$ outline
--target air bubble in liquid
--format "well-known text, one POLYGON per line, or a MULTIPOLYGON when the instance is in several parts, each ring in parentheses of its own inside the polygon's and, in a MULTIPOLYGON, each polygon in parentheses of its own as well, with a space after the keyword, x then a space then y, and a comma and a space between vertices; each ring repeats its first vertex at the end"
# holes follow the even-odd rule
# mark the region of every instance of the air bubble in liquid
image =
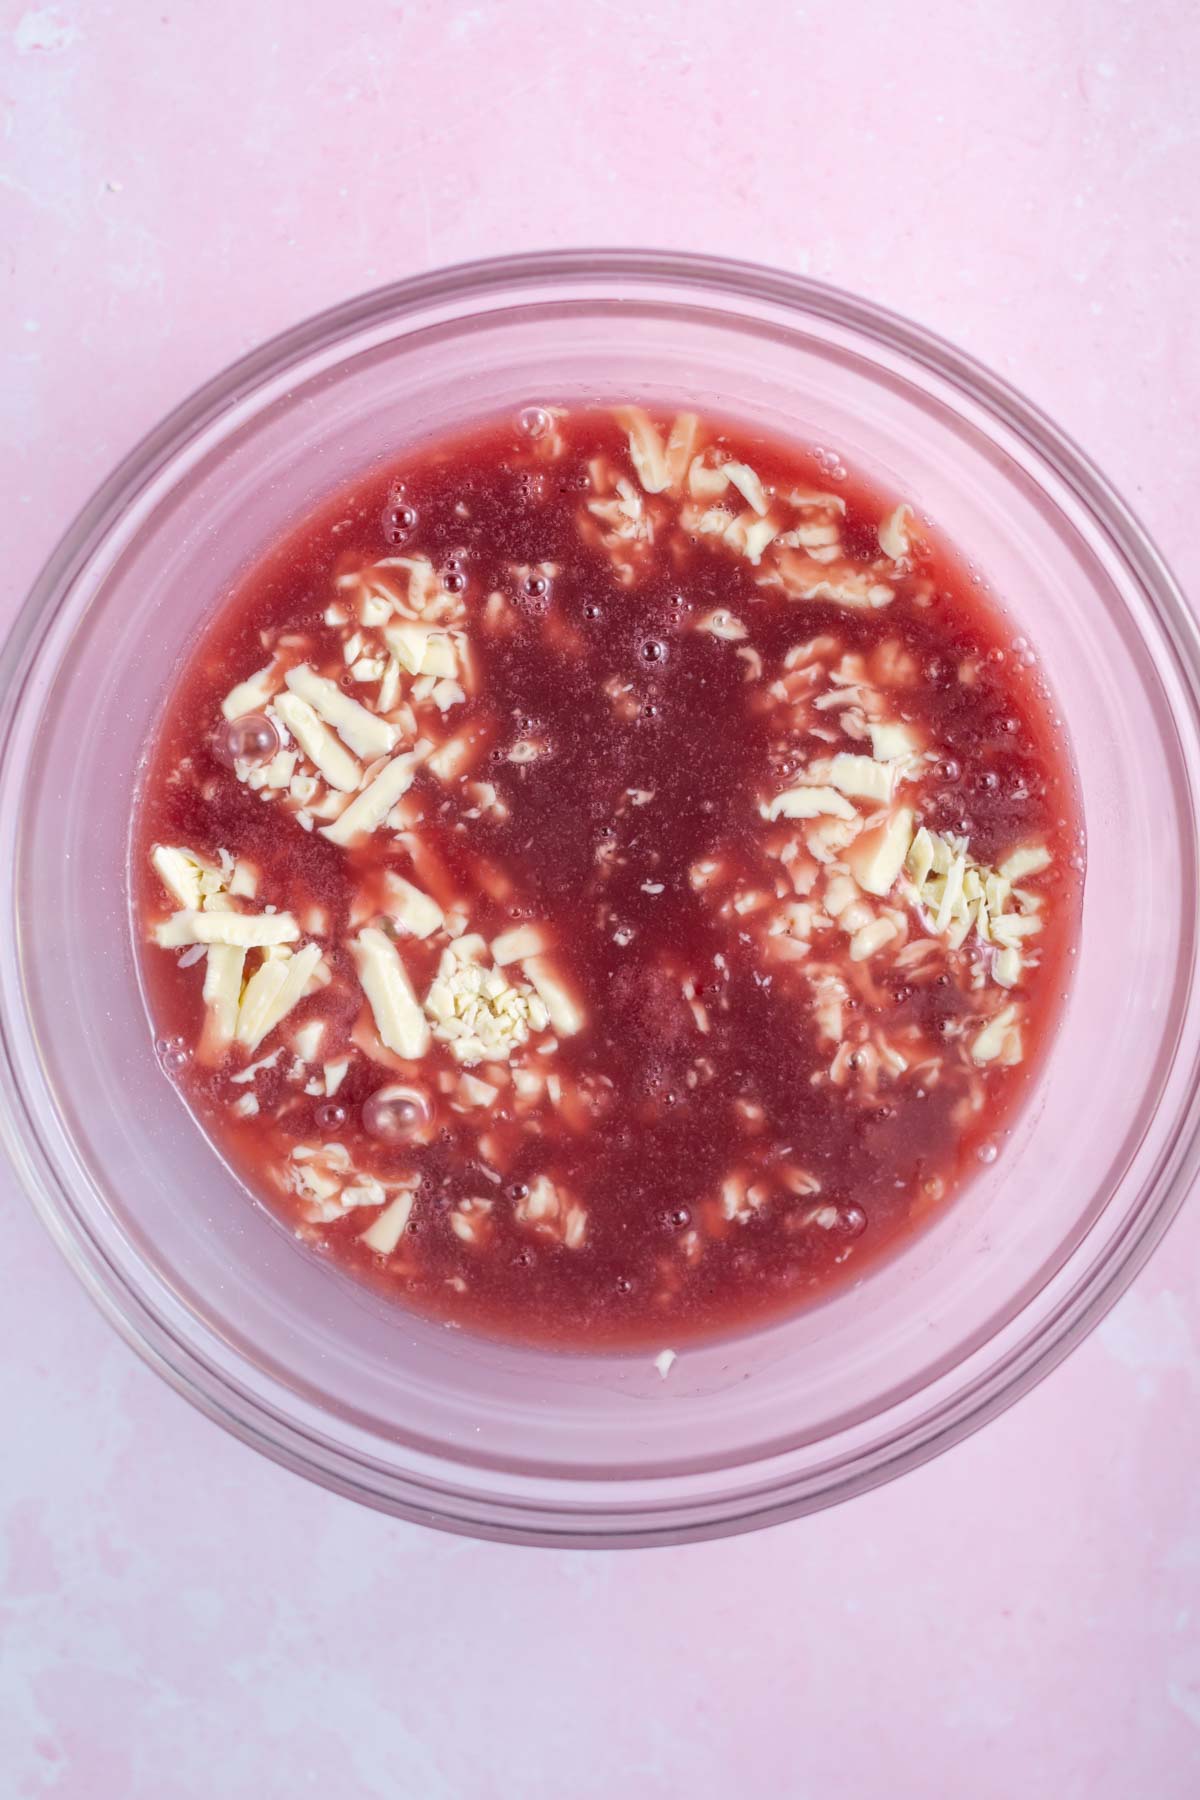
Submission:
POLYGON ((940 760, 936 766, 936 773, 939 779, 952 783, 958 782, 961 776, 961 767, 957 760, 952 757, 947 757, 940 760))
POLYGON ((403 543, 417 524, 418 516, 416 509, 407 502, 397 501, 384 508, 381 521, 384 538, 391 546, 403 543))
POLYGON ((188 1066, 190 1059, 190 1051, 184 1038, 176 1036, 157 1039, 155 1049, 162 1067, 168 1075, 177 1075, 188 1066))
POLYGON ((855 1203, 848 1203, 838 1207, 838 1229, 841 1234, 854 1238, 860 1237, 867 1227, 868 1221, 864 1208, 855 1203))
POLYGON ((994 1141, 988 1140, 980 1144, 976 1152, 977 1158, 982 1164, 989 1165, 995 1162, 998 1156, 998 1147, 994 1141))
POLYGON ((392 1083, 375 1091, 362 1106, 362 1122, 364 1130, 378 1141, 385 1143, 398 1143, 408 1140, 427 1127, 431 1119, 431 1108, 425 1095, 418 1089, 392 1083))
POLYGON ((517 428, 525 436, 535 441, 545 435, 551 427, 552 419, 547 410, 539 406, 530 406, 521 410, 517 417, 517 428))
POLYGON ((544 599, 548 596, 550 589, 550 583, 547 577, 532 574, 525 577, 522 583, 522 592, 530 599, 544 599))
POLYGON ((317 1126, 323 1132, 337 1131, 345 1125, 348 1116, 346 1108, 340 1103, 328 1101, 315 1108, 314 1118, 317 1126))
POLYGON ((212 741, 213 754, 220 763, 231 769, 239 759, 257 763, 269 761, 280 748, 281 739, 271 719, 262 714, 251 713, 235 719, 225 721, 214 733, 212 741))
POLYGON ((668 645, 660 639, 648 638, 640 644, 640 655, 644 661, 654 664, 663 664, 668 658, 668 645))

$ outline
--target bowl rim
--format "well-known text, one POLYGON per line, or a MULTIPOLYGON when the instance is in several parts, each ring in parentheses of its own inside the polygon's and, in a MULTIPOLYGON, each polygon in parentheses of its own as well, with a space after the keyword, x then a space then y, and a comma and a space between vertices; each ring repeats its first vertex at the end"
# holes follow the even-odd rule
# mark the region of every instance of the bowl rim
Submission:
MULTIPOLYGON (((1153 1192, 1102 1259, 1087 1267, 1036 1328, 943 1402, 852 1456, 840 1472, 822 1467, 711 1500, 667 1499, 658 1518, 647 1503, 533 1501, 515 1492, 493 1496, 409 1470, 400 1475, 277 1410, 179 1336, 84 1228, 59 1181, 26 1101, 6 1021, 11 999, 0 994, 0 1146, 48 1231, 104 1315, 146 1362, 206 1415, 270 1458, 330 1489, 412 1521, 506 1542, 581 1547, 641 1546, 692 1541, 754 1529, 836 1503, 913 1469, 997 1416, 1053 1369, 1105 1315, 1154 1251, 1200 1170, 1200 1059, 1195 1058, 1178 1115, 1146 1187, 1153 1192)), ((679 297, 719 297, 735 314, 740 303, 764 303, 847 330, 927 371, 1000 424, 1058 478, 1134 578, 1151 606, 1195 715, 1200 719, 1200 629, 1160 552, 1130 508, 1076 443, 1011 384, 932 331, 850 292, 763 265, 693 253, 607 248, 554 250, 463 262, 385 284, 323 310, 269 338, 190 393, 132 447, 84 504, 52 550, 0 645, 0 771, 10 759, 10 723, 23 675, 45 630, 123 513, 185 447, 240 399, 363 329, 395 323, 429 308, 504 293, 519 308, 524 291, 577 281, 599 285, 668 283, 679 297)))

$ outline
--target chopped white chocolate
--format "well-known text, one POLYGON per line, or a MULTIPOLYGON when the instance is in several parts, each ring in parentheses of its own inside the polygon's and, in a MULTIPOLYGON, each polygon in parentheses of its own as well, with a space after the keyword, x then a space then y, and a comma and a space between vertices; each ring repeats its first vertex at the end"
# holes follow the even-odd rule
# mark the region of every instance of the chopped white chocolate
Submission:
POLYGON ((458 661, 453 640, 447 633, 425 624, 398 621, 386 626, 383 635, 388 648, 401 669, 415 677, 430 675, 438 677, 453 677, 458 671, 458 661))
POLYGON ((1041 872, 1050 866, 1053 858, 1044 844, 1026 844, 1012 851, 998 867, 998 874, 1012 885, 1027 877, 1041 872))
MULTIPOLYGON (((289 670, 285 678, 287 687, 332 727, 351 751, 368 762, 390 753, 395 745, 398 735, 394 727, 345 693, 333 681, 321 676, 306 663, 289 670)), ((295 732, 304 749, 303 739, 295 732)))
POLYGON ((282 950, 263 962, 246 987, 238 1014, 237 1040, 253 1052, 293 1009, 304 996, 322 955, 320 945, 308 944, 291 956, 282 950))
POLYGON ((411 1190, 404 1190, 387 1204, 364 1232, 360 1234, 361 1241, 378 1254, 389 1255, 394 1252, 406 1229, 412 1212, 415 1196, 411 1190))
POLYGON ((262 712, 272 699, 281 683, 281 671, 274 661, 236 685, 224 698, 221 709, 225 719, 231 721, 249 714, 262 712))
POLYGON ((159 844, 151 850, 151 862, 161 881, 175 900, 185 909, 199 911, 203 904, 202 877, 206 874, 218 878, 217 871, 206 860, 186 848, 159 844))
POLYGON ((697 621, 695 630, 704 631, 724 641, 739 642, 747 637, 747 629, 741 620, 724 609, 716 609, 697 621))
POLYGON ((898 935, 896 925, 888 919, 880 918, 861 926, 851 938, 849 955, 852 961, 857 962, 867 960, 888 944, 898 935))
POLYGON ((391 760, 371 782, 330 825, 321 828, 321 835, 341 847, 350 844, 358 837, 375 831, 383 822, 392 808, 412 784, 419 759, 418 752, 403 752, 391 760))
POLYGON ((528 957, 540 955, 553 947, 553 934, 546 925, 534 923, 525 923, 513 927, 497 936, 492 942, 490 947, 493 960, 498 967, 504 967, 528 957))
POLYGON ((913 836, 914 814, 911 808, 899 808, 880 825, 864 831, 845 852, 845 860, 859 885, 868 893, 882 897, 889 892, 903 869, 913 836))
POLYGON ((243 948, 263 947, 288 943, 299 937, 299 927, 290 913, 241 914, 224 911, 197 912, 189 909, 174 914, 155 928, 155 942, 166 949, 188 944, 227 945, 243 948))
POLYGON ((747 464, 735 461, 730 461, 722 465, 725 476, 738 490, 753 509, 760 516, 766 516, 769 504, 761 480, 755 471, 747 464))
POLYGON ((204 1037, 205 1059, 232 1044, 236 1030, 246 952, 244 948, 225 945, 212 945, 207 951, 203 994, 207 1015, 204 1037))
POLYGON ((332 1098, 338 1091, 349 1069, 350 1060, 347 1056, 323 1064, 324 1091, 326 1096, 332 1098))
POLYGON ((822 760, 811 766, 809 773, 815 783, 832 786, 847 796, 884 804, 891 799, 896 777, 895 765, 877 762, 874 758, 842 752, 829 759, 822 760))
POLYGON ((544 1030, 549 1022, 546 1007, 537 995, 514 984, 498 970, 484 968, 481 959, 487 949, 482 939, 472 934, 453 941, 444 953, 424 1004, 436 1038, 448 1044, 453 1057, 467 1067, 485 1061, 504 1062, 528 1039, 531 1030, 544 1030))
POLYGON ((583 1010, 550 957, 541 954, 523 958, 521 966, 544 1006, 552 1028, 561 1036, 573 1036, 583 1029, 586 1019, 583 1010))
POLYGON ((385 880, 386 904, 389 916, 409 934, 420 939, 425 939, 441 928, 444 922, 444 911, 430 896, 403 877, 388 870, 385 880))
POLYGON ((236 863, 229 884, 229 893, 235 897, 255 899, 258 889, 259 873, 255 865, 244 859, 239 859, 236 863))
POLYGON ((1019 1009, 1016 1004, 1009 1004, 993 1017, 971 1043, 971 1055, 975 1063, 981 1065, 997 1061, 1007 1065, 1020 1062, 1024 1054, 1018 1023, 1019 1009))
POLYGON ((814 819, 827 816, 848 821, 857 819, 857 812, 844 795, 829 786, 799 786, 784 791, 772 800, 766 810, 767 819, 774 821, 780 818, 797 819, 814 819))
POLYGON ((256 1095, 252 1093, 248 1093, 239 1097, 232 1105, 230 1109, 233 1116, 239 1118, 246 1118, 256 1116, 260 1113, 260 1103, 256 1095))
POLYGON ((500 1088, 465 1071, 460 1077, 455 1092, 460 1102, 467 1107, 486 1107, 492 1105, 499 1096, 500 1088))
POLYGON ((654 1359, 654 1365, 661 1378, 665 1380, 668 1376, 673 1365, 677 1359, 677 1353, 671 1349, 664 1349, 654 1359))
POLYGON ((403 963, 393 942, 379 928, 367 927, 351 940, 349 946, 381 1040, 386 1047, 407 1060, 419 1059, 429 1049, 429 1029, 403 963))
POLYGON ((274 705, 275 711, 291 731, 304 755, 312 762, 329 785, 342 792, 351 793, 358 789, 362 780, 362 767, 318 715, 307 701, 289 691, 277 695, 274 705))
POLYGON ((911 547, 909 526, 913 516, 911 508, 905 503, 900 503, 878 526, 878 540, 883 554, 892 561, 899 561, 908 557, 911 547))
POLYGON ((586 1238, 587 1216, 582 1207, 545 1175, 539 1175, 528 1185, 528 1191, 514 1203, 513 1214, 518 1223, 529 1227, 538 1234, 557 1240, 572 1249, 582 1248, 586 1238))
POLYGON ((643 409, 625 406, 617 408, 615 415, 627 435, 631 457, 635 471, 642 486, 648 493, 657 494, 668 488, 671 481, 671 471, 667 463, 665 449, 657 428, 643 409))
POLYGON ((1007 947, 997 951, 992 964, 992 979, 1001 987, 1011 989, 1019 983, 1022 970, 1022 959, 1017 947, 1007 947))
POLYGON ((668 484, 672 492, 678 494, 681 489, 698 444, 700 432, 700 421, 698 415, 692 412, 682 412, 674 418, 668 437, 665 453, 665 460, 668 476, 668 484))
POLYGON ((292 1044, 298 1057, 305 1063, 313 1063, 317 1060, 325 1030, 325 1022, 319 1018, 308 1021, 296 1030, 292 1039, 292 1044))
POLYGON ((908 726, 902 723, 868 721, 867 727, 872 746, 872 755, 880 761, 899 761, 919 753, 920 747, 914 734, 908 726))

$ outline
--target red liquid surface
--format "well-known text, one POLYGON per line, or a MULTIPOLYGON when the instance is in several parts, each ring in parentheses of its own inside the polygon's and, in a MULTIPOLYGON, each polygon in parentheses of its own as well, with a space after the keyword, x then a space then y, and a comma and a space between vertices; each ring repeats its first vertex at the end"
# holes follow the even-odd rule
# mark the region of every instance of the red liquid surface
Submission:
MULTIPOLYGON (((402 1303, 520 1340, 665 1344, 748 1324, 820 1293, 905 1237, 997 1151, 1054 1024, 1078 907, 1080 846, 1070 765, 1029 652, 929 527, 911 518, 903 560, 882 558, 878 528, 895 503, 799 449, 706 424, 707 461, 750 464, 767 488, 771 516, 836 528, 834 575, 858 572, 892 591, 881 606, 797 597, 770 582, 777 546, 756 562, 695 524, 705 505, 754 516, 733 488, 714 501, 643 492, 622 425, 608 413, 576 413, 535 439, 510 420, 408 455, 338 496, 245 576, 189 657, 153 745, 136 831, 136 910, 153 1025, 188 1103, 246 1185, 313 1246, 402 1303), (469 730, 471 765, 448 781, 421 765, 392 822, 346 848, 298 822, 299 802, 253 790, 212 753, 224 695, 274 656, 334 674, 345 692, 373 709, 380 681, 356 678, 343 650, 367 586, 339 582, 394 556, 427 557, 460 609, 472 674, 446 713, 426 696, 402 723, 428 745, 469 730), (1045 845, 1051 862, 1019 885, 1040 920, 1012 989, 990 977, 999 950, 972 933, 957 949, 903 890, 859 899, 904 921, 887 945, 856 960, 835 920, 811 929, 806 949, 781 948, 784 909, 820 900, 842 860, 819 862, 806 895, 809 820, 763 817, 773 798, 839 753, 871 756, 859 709, 813 704, 838 688, 838 670, 877 718, 906 725, 922 750, 896 797, 927 830, 967 844, 970 863, 995 868, 1019 845, 1045 845), (510 1059, 465 1071, 499 1090, 487 1106, 464 1103, 453 1047, 436 1039, 414 1060, 381 1051, 349 941, 365 923, 384 921, 419 1000, 432 984, 449 937, 414 938, 388 921, 381 871, 398 872, 487 942, 524 920, 542 923, 584 1023, 573 1035, 535 1029, 510 1059), (234 909, 290 912, 323 951, 323 980, 256 1049, 205 1050, 204 963, 144 940, 176 907, 149 862, 154 844, 182 845, 215 863, 223 849, 256 869, 256 893, 234 909), (360 1205, 325 1219, 290 1184, 295 1150, 341 1144, 353 1171, 414 1195, 402 1236, 386 1255, 362 1241, 378 1209, 360 1205), (429 1123, 413 1139, 383 1144, 363 1127, 363 1103, 395 1081, 424 1095, 429 1123), (969 1046, 1007 1004, 1017 1007, 1021 1060, 975 1062, 969 1046), (615 474, 627 480, 654 539, 623 536, 587 506, 613 500, 615 474), (295 1033, 315 1018, 325 1024, 318 1057, 297 1056, 295 1033), (798 490, 834 493, 845 509, 779 499, 798 490), (349 1068, 331 1097, 322 1070, 348 1055, 349 1068), (840 993, 835 1031, 817 1003, 840 993), (232 1078, 279 1051, 248 1083, 232 1078), (548 1182, 553 1207, 529 1211, 548 1182), (254 1117, 231 1110, 252 1093, 254 1117)), ((368 663, 381 632, 362 628, 368 663)))

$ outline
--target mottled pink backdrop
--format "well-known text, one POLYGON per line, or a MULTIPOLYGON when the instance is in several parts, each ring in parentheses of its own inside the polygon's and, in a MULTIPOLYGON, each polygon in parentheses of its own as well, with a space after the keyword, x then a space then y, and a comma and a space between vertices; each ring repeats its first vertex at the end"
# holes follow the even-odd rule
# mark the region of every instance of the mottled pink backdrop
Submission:
MULTIPOLYGON (((0 1176, 0 1800, 283 1800, 304 1792, 349 1800, 678 1800, 828 1800, 1183 1800, 1200 1792, 1200 1208, 1195 1204, 1110 1320, 1039 1392, 950 1456, 850 1506, 761 1536, 683 1551, 624 1556, 506 1551, 403 1527, 310 1488, 221 1435, 157 1381, 96 1317, 9 1180, 0 1176)), ((1186 583, 1200 575, 1197 316, 1198 12, 1180 0, 899 0, 894 4, 583 0, 131 0, 24 7, 0 2, 0 228, 4 363, 2 608, 13 606, 58 533, 113 460, 194 385, 268 334, 359 289, 439 263, 514 249, 607 242, 689 247, 770 261, 864 292, 941 331, 1000 369, 1073 432, 1137 505, 1186 583)))

